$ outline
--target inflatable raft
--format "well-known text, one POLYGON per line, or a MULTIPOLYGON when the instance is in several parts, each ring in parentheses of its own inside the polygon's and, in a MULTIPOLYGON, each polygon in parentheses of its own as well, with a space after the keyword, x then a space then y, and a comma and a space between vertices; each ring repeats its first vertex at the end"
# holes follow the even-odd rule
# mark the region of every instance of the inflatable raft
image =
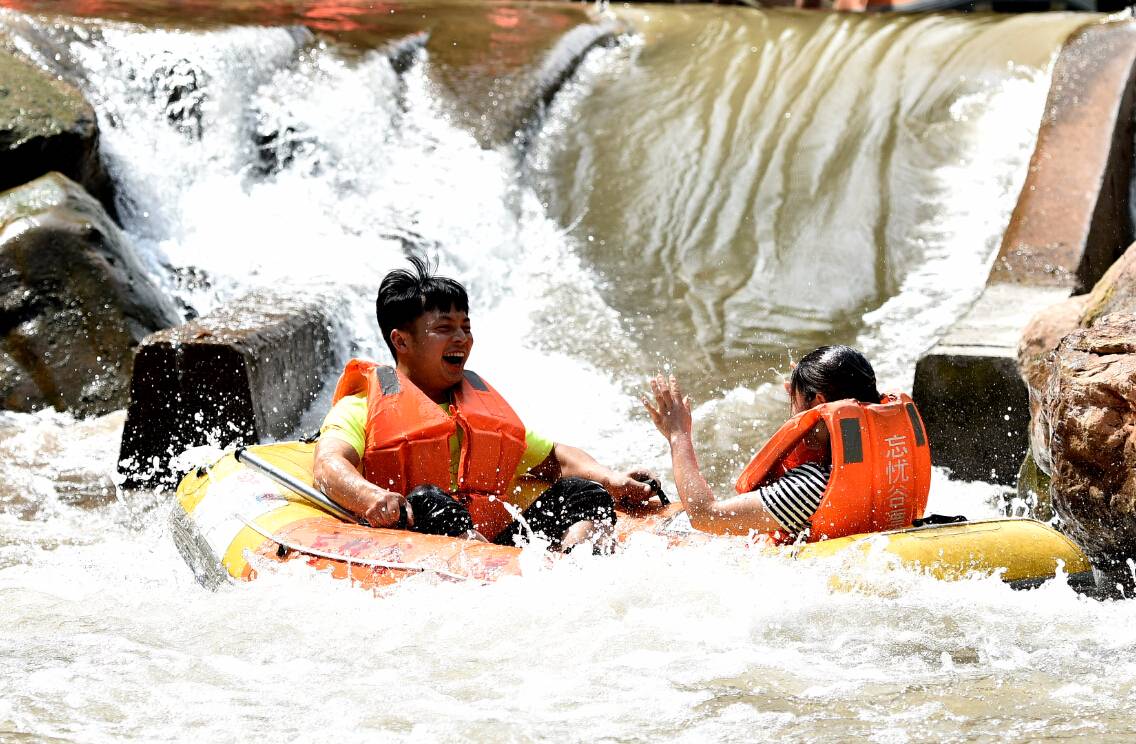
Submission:
MULTIPOLYGON (((200 583, 208 587, 256 578, 256 566, 295 561, 366 588, 376 589, 425 572, 451 580, 489 582, 505 576, 521 574, 520 549, 397 530, 365 527, 336 517, 265 474, 238 461, 231 452, 213 464, 186 475, 180 483, 171 522, 175 542, 200 583)), ((1033 588, 1063 572, 1075 588, 1093 587, 1092 567, 1078 546, 1046 525, 1031 519, 997 519, 919 527, 788 547, 757 546, 801 560, 833 559, 846 563, 887 560, 893 565, 919 569, 946 581, 975 575, 996 575, 1015 588, 1033 588)), ((617 540, 639 531, 662 535, 673 545, 692 545, 714 540, 754 541, 743 538, 716 537, 691 530, 679 504, 640 513, 619 512, 617 540)), ((303 484, 310 487, 314 444, 289 442, 247 448, 250 453, 303 484)))

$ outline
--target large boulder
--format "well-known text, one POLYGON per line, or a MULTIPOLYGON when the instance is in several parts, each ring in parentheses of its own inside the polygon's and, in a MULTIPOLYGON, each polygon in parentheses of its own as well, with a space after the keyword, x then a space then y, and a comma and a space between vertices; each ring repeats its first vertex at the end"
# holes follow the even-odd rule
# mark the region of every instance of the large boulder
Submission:
POLYGON ((1077 330, 1065 337, 1056 350, 1051 376, 1042 406, 1050 429, 1051 487, 1053 506, 1071 537, 1081 544, 1097 566, 1131 584, 1124 567, 1126 560, 1136 558, 1136 314, 1129 312, 1102 316, 1089 328, 1077 330))
POLYGON ((136 356, 128 411, 120 451, 120 468, 128 488, 176 485, 178 474, 170 460, 191 447, 206 445, 250 444, 291 435, 335 368, 342 364, 335 338, 343 304, 325 294, 259 290, 232 302, 214 312, 179 327, 157 333, 145 340, 136 356))
POLYGON ((19 57, 0 48, 0 191, 13 188, 53 171, 60 172, 78 183, 99 200, 113 217, 115 213, 112 183, 102 165, 99 152, 99 133, 94 110, 77 89, 19 57))
POLYGON ((159 291, 131 247, 99 203, 67 177, 54 172, 25 185, 0 194, 0 406, 12 410, 29 411, 50 406, 82 416, 102 414, 126 406, 134 348, 150 333, 180 322, 180 315, 173 303, 159 291))
POLYGON ((1031 407, 1030 450, 1020 474, 1018 489, 1023 498, 1035 495, 1040 508, 1047 499, 1071 536, 1084 546, 1110 583, 1118 582, 1130 587, 1136 580, 1123 562, 1136 554, 1136 390, 1136 244, 1115 262, 1087 295, 1071 298, 1038 314, 1027 328, 1019 347, 1020 372, 1029 389, 1031 407))
MULTIPOLYGON (((1049 453, 1049 430, 1047 420, 1041 409, 1051 373, 1051 355, 1063 338, 1080 327, 1088 300, 1087 294, 1072 297, 1041 310, 1030 321, 1023 332, 1017 351, 1018 373, 1026 385, 1028 395, 1030 423, 1029 428, 1029 467, 1037 468, 1041 475, 1048 476, 1052 470, 1049 453)), ((1019 476, 1019 491, 1021 491, 1021 480, 1019 476)))
POLYGON ((1136 245, 1118 259, 1095 285, 1089 294, 1074 296, 1038 312, 1026 327, 1018 346, 1018 364, 1019 372, 1028 389, 1030 405, 1030 451, 1034 465, 1047 476, 1052 474, 1050 417, 1042 407, 1052 376, 1052 355, 1063 338, 1077 329, 1091 328, 1101 316, 1116 312, 1136 313, 1136 245))

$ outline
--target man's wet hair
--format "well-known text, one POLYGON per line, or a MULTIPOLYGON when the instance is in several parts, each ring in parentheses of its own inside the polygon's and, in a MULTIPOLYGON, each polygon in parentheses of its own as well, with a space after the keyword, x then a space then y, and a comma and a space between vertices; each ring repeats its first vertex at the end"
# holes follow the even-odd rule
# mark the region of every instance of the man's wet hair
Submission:
POLYGON ((817 348, 800 359, 790 376, 790 388, 803 394, 806 401, 811 401, 818 393, 822 393, 828 402, 851 398, 864 403, 880 403, 881 396, 877 389, 875 372, 868 360, 856 349, 843 345, 831 345, 817 348))
POLYGON ((468 313, 469 305, 467 292, 461 284, 453 279, 436 275, 432 266, 423 258, 412 255, 407 258, 414 269, 395 269, 386 275, 380 285, 376 300, 376 316, 385 342, 393 357, 398 360, 391 339, 391 333, 394 329, 405 330, 418 318, 427 312, 435 310, 443 312, 454 310, 468 313))

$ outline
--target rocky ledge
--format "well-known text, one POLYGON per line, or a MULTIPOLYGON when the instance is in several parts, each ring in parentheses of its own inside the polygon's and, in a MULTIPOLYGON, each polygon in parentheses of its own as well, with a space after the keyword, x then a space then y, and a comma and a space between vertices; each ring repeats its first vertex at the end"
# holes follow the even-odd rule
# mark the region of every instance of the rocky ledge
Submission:
POLYGON ((1028 326, 1019 347, 1019 365, 1029 390, 1031 412, 1029 457, 1018 490, 1032 490, 1051 503, 1066 532, 1083 546, 1108 582, 1129 586, 1135 583, 1127 562, 1136 558, 1136 246, 1130 247, 1086 296, 1073 297, 1038 314, 1028 326))

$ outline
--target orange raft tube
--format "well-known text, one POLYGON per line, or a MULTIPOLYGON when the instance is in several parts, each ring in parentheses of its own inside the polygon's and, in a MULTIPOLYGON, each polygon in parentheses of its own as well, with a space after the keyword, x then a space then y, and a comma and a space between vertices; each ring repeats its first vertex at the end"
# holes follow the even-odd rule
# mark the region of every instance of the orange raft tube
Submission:
MULTIPOLYGON (((430 573, 446 579, 485 582, 522 573, 519 548, 347 523, 311 504, 290 489, 236 460, 231 452, 207 468, 202 467, 182 478, 170 522, 175 543, 201 585, 213 588, 233 580, 246 581, 256 577, 256 566, 299 561, 339 579, 348 579, 362 588, 377 589, 414 575, 430 573)), ((1048 526, 1031 519, 995 519, 853 536, 796 546, 758 548, 793 558, 840 558, 843 567, 849 558, 866 562, 883 553, 895 565, 920 569, 946 581, 977 574, 996 574, 1016 589, 1036 586, 1064 571, 1076 588, 1093 586, 1091 565, 1077 546, 1048 526)), ((713 540, 751 541, 747 538, 713 536, 692 531, 679 503, 641 513, 618 512, 617 539, 622 541, 635 532, 663 535, 672 545, 698 545, 713 540)), ((313 443, 286 442, 247 448, 252 453, 305 484, 312 484, 313 443)))

